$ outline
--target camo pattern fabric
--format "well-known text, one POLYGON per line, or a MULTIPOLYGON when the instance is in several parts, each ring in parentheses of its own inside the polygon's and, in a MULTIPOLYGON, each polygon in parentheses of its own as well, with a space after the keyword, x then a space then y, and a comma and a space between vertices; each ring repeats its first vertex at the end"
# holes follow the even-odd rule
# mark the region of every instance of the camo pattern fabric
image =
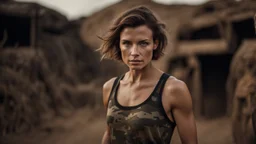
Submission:
POLYGON ((110 135, 111 144, 170 144, 171 139, 174 129, 176 125, 175 122, 170 121, 166 114, 162 105, 161 98, 163 88, 165 83, 169 76, 164 73, 161 77, 154 90, 147 100, 140 104, 136 106, 128 107, 121 106, 117 101, 116 93, 119 85, 119 82, 122 77, 117 78, 113 86, 112 91, 110 95, 108 106, 107 115, 107 122, 110 129, 110 135))

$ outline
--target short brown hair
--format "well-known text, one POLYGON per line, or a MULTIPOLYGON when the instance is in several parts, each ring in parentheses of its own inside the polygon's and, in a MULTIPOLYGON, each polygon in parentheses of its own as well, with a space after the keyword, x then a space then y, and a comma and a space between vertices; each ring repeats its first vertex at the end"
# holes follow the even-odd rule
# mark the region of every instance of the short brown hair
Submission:
POLYGON ((103 42, 99 49, 97 49, 101 52, 102 56, 102 59, 107 58, 108 58, 121 61, 123 59, 122 58, 119 45, 120 39, 120 34, 124 28, 129 27, 137 27, 142 25, 146 25, 152 30, 153 34, 153 40, 159 42, 158 45, 157 49, 153 51, 153 55, 152 60, 156 60, 161 56, 163 55, 163 51, 167 44, 167 35, 165 29, 165 24, 159 21, 150 9, 149 9, 144 6, 140 6, 131 9, 125 12, 117 18, 111 26, 106 36, 102 38, 103 42))

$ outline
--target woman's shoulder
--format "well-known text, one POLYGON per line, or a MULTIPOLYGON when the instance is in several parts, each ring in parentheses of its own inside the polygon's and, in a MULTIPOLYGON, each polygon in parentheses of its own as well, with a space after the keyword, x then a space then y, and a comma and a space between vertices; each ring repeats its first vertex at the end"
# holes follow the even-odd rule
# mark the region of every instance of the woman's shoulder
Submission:
POLYGON ((169 76, 169 78, 168 78, 166 83, 167 83, 168 86, 172 86, 174 88, 182 87, 182 86, 186 85, 185 82, 173 76, 169 76))
POLYGON ((164 93, 167 99, 165 100, 170 100, 170 102, 173 107, 180 108, 184 110, 190 110, 192 106, 192 98, 189 91, 187 86, 186 83, 174 77, 170 76, 167 81, 166 84, 165 88, 165 92, 164 93))
POLYGON ((183 95, 187 95, 187 93, 189 93, 186 83, 181 80, 180 80, 173 76, 170 76, 167 80, 166 82, 165 89, 166 92, 164 93, 168 93, 167 94, 175 97, 177 96, 182 97, 183 95))
POLYGON ((103 84, 103 103, 105 107, 106 108, 107 108, 108 102, 108 101, 110 94, 112 88, 115 80, 117 77, 114 77, 110 79, 103 84))
POLYGON ((114 77, 106 81, 103 85, 103 90, 110 90, 111 89, 113 85, 115 80, 116 80, 117 77, 114 77))

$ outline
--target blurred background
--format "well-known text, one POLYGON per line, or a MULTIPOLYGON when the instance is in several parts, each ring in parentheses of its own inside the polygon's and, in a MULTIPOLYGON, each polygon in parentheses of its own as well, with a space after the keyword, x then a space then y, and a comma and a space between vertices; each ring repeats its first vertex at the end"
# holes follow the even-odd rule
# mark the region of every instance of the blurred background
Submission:
MULTIPOLYGON (((70 1, 56 0, 0 0, 0 144, 99 144, 106 127, 105 117, 106 113, 102 103, 102 86, 104 82, 113 77, 124 73, 127 69, 122 63, 106 60, 100 61, 100 54, 94 50, 100 47, 101 41, 98 37, 103 35, 115 17, 126 10, 135 6, 144 5, 151 9, 166 23, 169 36, 169 43, 162 58, 154 62, 155 66, 168 73, 186 82, 191 92, 196 119, 199 143, 204 144, 255 144, 255 134, 251 126, 256 123, 251 111, 256 107, 256 44, 254 22, 254 17, 256 10, 256 1, 250 0, 145 0, 74 0, 70 1)), ((181 143, 176 130, 171 143, 177 144, 181 143)))

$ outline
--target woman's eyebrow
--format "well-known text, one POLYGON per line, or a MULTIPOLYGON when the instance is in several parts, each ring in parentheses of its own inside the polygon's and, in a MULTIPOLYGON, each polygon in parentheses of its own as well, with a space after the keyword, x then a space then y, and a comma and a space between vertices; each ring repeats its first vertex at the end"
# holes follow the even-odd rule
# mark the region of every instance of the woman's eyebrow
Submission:
POLYGON ((131 41, 126 39, 121 39, 121 41, 126 42, 126 41, 129 42, 131 41))
MULTIPOLYGON (((138 42, 151 41, 148 39, 141 39, 143 40, 139 40, 138 42)), ((131 41, 126 39, 122 39, 120 41, 125 42, 129 42, 131 41)))
POLYGON ((142 39, 144 40, 140 40, 140 42, 145 41, 149 41, 149 39, 142 39))

